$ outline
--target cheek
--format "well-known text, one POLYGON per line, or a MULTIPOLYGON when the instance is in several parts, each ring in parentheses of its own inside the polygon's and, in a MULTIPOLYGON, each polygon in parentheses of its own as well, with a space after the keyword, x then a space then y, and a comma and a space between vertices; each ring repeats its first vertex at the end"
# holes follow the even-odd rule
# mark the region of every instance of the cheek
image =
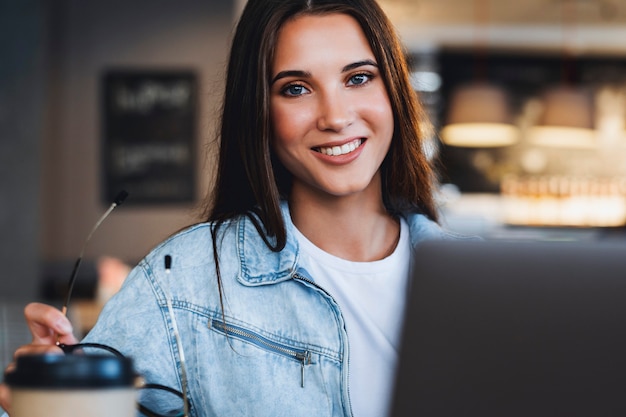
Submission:
POLYGON ((274 139, 274 147, 284 147, 298 142, 305 136, 307 128, 310 124, 310 110, 292 104, 290 105, 276 105, 272 107, 271 119, 274 139))
POLYGON ((283 165, 287 167, 289 166, 288 149, 297 141, 297 123, 294 123, 294 116, 291 111, 289 111, 283 107, 277 106, 272 107, 271 119, 273 134, 271 144, 276 155, 283 165))
POLYGON ((368 101, 369 106, 365 109, 369 115, 371 121, 377 126, 378 130, 382 133, 388 134, 390 140, 394 129, 394 118, 390 102, 386 94, 382 94, 374 99, 368 101))
POLYGON ((284 110, 279 108, 280 109, 273 109, 272 114, 272 118, 273 140, 275 147, 280 147, 287 138, 289 133, 291 129, 290 122, 291 119, 286 115, 284 110))

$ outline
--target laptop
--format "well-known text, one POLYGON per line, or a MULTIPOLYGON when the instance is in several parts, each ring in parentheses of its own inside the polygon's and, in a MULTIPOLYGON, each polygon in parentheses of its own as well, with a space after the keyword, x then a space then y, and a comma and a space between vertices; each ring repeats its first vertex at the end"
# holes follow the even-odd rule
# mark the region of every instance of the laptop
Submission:
POLYGON ((417 249, 413 283, 405 316, 399 366, 396 378, 391 417, 479 416, 484 417, 575 417, 626 416, 626 244, 584 242, 554 243, 486 241, 482 242, 443 241, 425 243, 417 249))

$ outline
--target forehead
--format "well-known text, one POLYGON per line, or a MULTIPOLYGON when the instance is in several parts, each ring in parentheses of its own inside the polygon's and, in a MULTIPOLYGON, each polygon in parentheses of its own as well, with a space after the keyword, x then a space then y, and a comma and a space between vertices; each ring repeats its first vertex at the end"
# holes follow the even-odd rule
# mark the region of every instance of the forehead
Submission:
POLYGON ((289 20, 283 25, 278 34, 273 64, 276 72, 277 66, 304 65, 310 62, 319 64, 332 59, 341 59, 346 62, 368 58, 375 59, 366 37, 358 22, 350 15, 339 13, 319 15, 302 15, 289 20))

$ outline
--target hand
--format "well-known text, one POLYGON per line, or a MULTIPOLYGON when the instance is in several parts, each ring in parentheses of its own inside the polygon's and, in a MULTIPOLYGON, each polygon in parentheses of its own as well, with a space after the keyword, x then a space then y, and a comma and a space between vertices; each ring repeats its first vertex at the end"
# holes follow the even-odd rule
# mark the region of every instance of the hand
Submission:
MULTIPOLYGON (((73 344, 78 342, 73 333, 72 325, 65 315, 59 310, 51 306, 39 303, 31 303, 26 306, 24 312, 27 324, 32 335, 32 342, 28 345, 18 348, 14 354, 14 359, 21 355, 32 354, 57 353, 61 355, 62 351, 57 345, 57 342, 63 344, 73 344)), ((4 384, 0 384, 0 406, 8 413, 10 413, 10 395, 8 387, 4 384)), ((7 366, 4 373, 12 371, 15 366, 15 361, 7 366)))

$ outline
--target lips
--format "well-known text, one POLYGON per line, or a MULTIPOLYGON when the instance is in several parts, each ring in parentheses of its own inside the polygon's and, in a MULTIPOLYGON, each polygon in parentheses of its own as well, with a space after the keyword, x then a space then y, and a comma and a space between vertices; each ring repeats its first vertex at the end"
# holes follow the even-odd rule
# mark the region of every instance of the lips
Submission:
POLYGON ((359 138, 339 146, 325 147, 317 147, 312 149, 316 151, 326 155, 333 156, 339 156, 351 153, 355 150, 364 142, 364 138, 359 138))

